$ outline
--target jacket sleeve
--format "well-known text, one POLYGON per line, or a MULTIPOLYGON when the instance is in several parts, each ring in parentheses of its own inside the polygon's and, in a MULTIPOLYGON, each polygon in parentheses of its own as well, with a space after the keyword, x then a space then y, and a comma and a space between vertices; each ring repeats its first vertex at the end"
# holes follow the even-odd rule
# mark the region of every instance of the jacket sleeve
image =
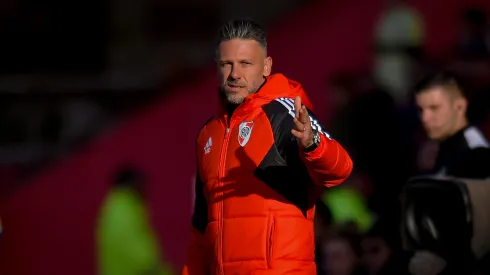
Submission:
POLYGON ((298 167, 298 165, 305 166, 307 172, 314 183, 320 186, 331 187, 342 183, 350 174, 353 168, 353 163, 349 155, 344 148, 327 133, 321 125, 314 114, 308 109, 312 128, 320 133, 320 144, 316 149, 310 152, 305 152, 299 148, 298 142, 291 132, 294 127, 294 118, 295 114, 294 105, 294 100, 290 99, 275 100, 281 104, 279 106, 276 102, 267 108, 266 112, 270 118, 272 128, 274 133, 276 146, 281 155, 288 163, 299 171, 303 168, 298 167))
POLYGON ((199 172, 197 172, 195 184, 195 192, 194 211, 192 217, 192 228, 190 244, 187 249, 186 261, 182 273, 184 275, 202 275, 207 274, 208 268, 205 253, 204 235, 208 222, 208 210, 203 188, 203 183, 199 176, 199 172))
POLYGON ((299 151, 301 158, 314 182, 327 187, 331 187, 339 184, 346 180, 351 173, 353 168, 353 163, 349 155, 345 149, 327 133, 318 121, 314 114, 309 111, 312 128, 320 133, 320 143, 318 147, 312 151, 306 152, 300 149, 299 151))

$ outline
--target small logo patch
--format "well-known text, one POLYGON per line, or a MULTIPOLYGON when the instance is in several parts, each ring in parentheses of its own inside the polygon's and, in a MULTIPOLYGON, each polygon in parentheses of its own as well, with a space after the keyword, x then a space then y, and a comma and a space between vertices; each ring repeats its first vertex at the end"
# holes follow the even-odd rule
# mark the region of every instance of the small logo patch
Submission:
POLYGON ((248 122, 243 122, 239 125, 239 129, 238 140, 239 144, 243 147, 247 144, 250 138, 252 131, 254 123, 253 121, 246 121, 248 122))
POLYGON ((210 137, 205 145, 204 149, 205 153, 206 154, 210 153, 212 145, 212 138, 210 137))

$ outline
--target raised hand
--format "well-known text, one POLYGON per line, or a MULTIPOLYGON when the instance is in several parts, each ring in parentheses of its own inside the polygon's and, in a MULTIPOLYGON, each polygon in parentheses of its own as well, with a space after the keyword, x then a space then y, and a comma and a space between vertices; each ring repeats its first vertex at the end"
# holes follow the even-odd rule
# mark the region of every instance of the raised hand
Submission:
POLYGON ((297 138, 299 145, 303 148, 310 146, 313 142, 313 131, 312 131, 310 118, 307 110, 305 106, 301 104, 301 99, 298 95, 294 101, 296 116, 295 114, 294 123, 295 127, 291 130, 293 135, 297 138))

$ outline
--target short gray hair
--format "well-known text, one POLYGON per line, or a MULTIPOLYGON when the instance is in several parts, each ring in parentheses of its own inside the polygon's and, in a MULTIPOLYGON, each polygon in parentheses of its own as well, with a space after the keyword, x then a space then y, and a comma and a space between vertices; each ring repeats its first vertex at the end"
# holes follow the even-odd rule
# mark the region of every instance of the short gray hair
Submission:
POLYGON ((261 25, 250 19, 246 18, 244 19, 237 19, 231 20, 224 24, 220 27, 219 31, 218 46, 221 42, 228 41, 233 39, 254 40, 257 42, 267 51, 267 44, 266 31, 261 25))

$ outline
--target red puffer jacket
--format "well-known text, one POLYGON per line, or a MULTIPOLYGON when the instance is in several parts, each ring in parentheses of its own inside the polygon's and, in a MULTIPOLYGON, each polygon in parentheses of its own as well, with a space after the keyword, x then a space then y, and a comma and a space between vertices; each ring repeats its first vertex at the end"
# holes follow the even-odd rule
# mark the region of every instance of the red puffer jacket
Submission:
POLYGON ((258 92, 248 97, 233 113, 231 117, 222 112, 207 122, 200 132, 197 141, 197 173, 195 206, 192 222, 194 231, 183 273, 191 275, 202 274, 316 274, 314 259, 314 234, 313 230, 314 204, 323 189, 339 184, 349 176, 353 164, 347 152, 327 134, 311 111, 311 105, 299 83, 289 80, 282 75, 278 74, 269 77, 258 92), (291 131, 295 114, 294 101, 295 96, 301 96, 309 110, 313 129, 321 133, 320 145, 310 153, 301 151, 291 131))

